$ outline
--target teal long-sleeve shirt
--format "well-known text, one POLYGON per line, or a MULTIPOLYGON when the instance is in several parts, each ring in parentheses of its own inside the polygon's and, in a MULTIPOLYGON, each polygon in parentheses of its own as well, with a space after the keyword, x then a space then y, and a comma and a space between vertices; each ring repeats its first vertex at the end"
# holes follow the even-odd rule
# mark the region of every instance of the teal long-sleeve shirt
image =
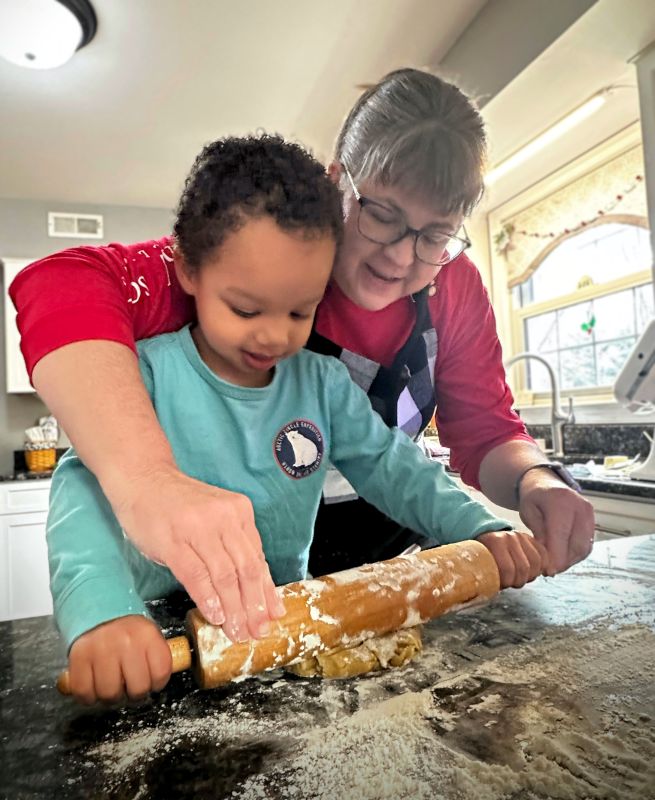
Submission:
MULTIPOLYGON (((428 460, 414 443, 398 429, 389 429, 372 409, 365 393, 353 383, 340 361, 304 350, 277 365, 271 384, 262 388, 240 387, 223 381, 202 362, 188 328, 139 343, 140 368, 159 420, 171 444, 179 469, 198 480, 246 495, 251 499, 265 555, 276 585, 305 578, 317 511, 328 461, 333 463, 361 496, 401 524, 444 543, 474 538, 483 532, 510 528, 458 488, 439 464, 428 460)), ((68 647, 83 633, 102 623, 129 614, 147 615, 144 601, 164 597, 180 587, 170 570, 143 557, 125 536, 96 480, 71 449, 61 460, 53 477, 47 529, 52 591, 57 622, 68 647)))

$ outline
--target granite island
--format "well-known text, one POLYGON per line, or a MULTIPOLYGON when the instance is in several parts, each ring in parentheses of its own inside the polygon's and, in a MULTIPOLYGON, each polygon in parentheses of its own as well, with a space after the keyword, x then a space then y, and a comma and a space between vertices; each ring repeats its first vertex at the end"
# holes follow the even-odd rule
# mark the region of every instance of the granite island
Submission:
MULTIPOLYGON (((139 707, 86 709, 57 694, 53 684, 64 660, 51 617, 0 623, 0 798, 175 798, 251 800, 262 798, 304 798, 467 800, 584 800, 655 800, 655 535, 597 543, 590 559, 554 579, 539 579, 523 590, 504 590, 489 604, 452 614, 426 625, 424 654, 402 670, 337 682, 302 679, 277 671, 210 691, 198 691, 189 674, 174 675, 166 690, 139 707)), ((182 597, 155 604, 152 610, 167 635, 179 634, 188 600, 182 597)))

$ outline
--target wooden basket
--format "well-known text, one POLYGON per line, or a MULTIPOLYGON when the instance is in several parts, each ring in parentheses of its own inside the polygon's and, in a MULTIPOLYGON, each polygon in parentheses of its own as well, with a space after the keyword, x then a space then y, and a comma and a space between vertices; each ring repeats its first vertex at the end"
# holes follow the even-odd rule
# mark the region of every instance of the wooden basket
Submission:
POLYGON ((56 448, 48 448, 50 449, 30 450, 25 450, 25 459, 29 471, 37 473, 53 470, 56 464, 56 448))

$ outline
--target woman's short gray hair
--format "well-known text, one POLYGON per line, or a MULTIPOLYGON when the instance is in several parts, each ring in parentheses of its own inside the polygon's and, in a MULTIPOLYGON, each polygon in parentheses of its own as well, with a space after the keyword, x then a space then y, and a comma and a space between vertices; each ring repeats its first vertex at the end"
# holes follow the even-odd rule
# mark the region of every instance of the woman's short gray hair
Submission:
POLYGON ((356 182, 368 179, 387 185, 397 185, 415 194, 447 215, 455 213, 470 214, 484 192, 483 175, 486 158, 486 137, 483 119, 471 100, 457 87, 425 71, 407 68, 391 72, 361 96, 345 120, 337 140, 335 158, 346 166, 356 182))

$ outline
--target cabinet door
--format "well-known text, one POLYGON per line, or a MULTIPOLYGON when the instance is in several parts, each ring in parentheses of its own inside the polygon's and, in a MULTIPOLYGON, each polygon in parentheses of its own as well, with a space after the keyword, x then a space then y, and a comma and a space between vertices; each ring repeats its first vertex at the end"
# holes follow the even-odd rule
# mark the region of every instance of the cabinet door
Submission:
POLYGON ((7 393, 33 393, 35 389, 31 386, 20 348, 20 339, 16 323, 16 312, 8 293, 8 287, 17 273, 25 266, 32 262, 28 259, 4 259, 4 285, 5 337, 6 387, 7 393))
POLYGON ((597 527, 601 534, 607 534, 604 538, 612 538, 616 536, 624 536, 650 534, 655 533, 655 504, 652 500, 592 494, 587 497, 594 506, 597 527))
POLYGON ((0 620, 15 619, 34 616, 48 615, 52 613, 52 602, 49 589, 49 579, 47 547, 45 535, 47 512, 36 512, 0 516, 0 620))

